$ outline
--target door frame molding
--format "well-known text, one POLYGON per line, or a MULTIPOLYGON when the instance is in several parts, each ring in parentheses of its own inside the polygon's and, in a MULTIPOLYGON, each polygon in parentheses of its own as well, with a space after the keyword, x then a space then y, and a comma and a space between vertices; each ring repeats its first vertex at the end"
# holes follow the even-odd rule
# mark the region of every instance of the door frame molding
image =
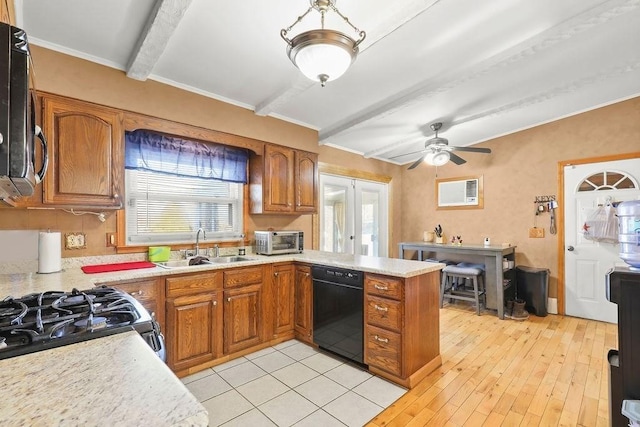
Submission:
MULTIPOLYGON (((330 174, 352 179, 364 180, 388 184, 392 182, 392 177, 385 175, 359 170, 347 168, 340 166, 319 162, 318 167, 318 173, 330 174)), ((320 227, 319 212, 312 215, 312 248, 319 251, 320 235, 320 227)), ((388 254, 392 254, 390 253, 393 232, 392 227, 388 226, 388 254)), ((387 203, 388 224, 392 225, 392 214, 391 203, 387 203)), ((388 185, 388 201, 392 200, 392 186, 388 185)))
POLYGON ((631 153, 617 154, 611 155, 560 161, 558 163, 558 202, 561 208, 557 212, 558 237, 557 242, 558 264, 557 290, 558 306, 558 315, 565 315, 565 305, 566 303, 565 294, 565 227, 564 208, 565 204, 564 183, 564 169, 566 166, 604 162, 640 158, 640 152, 633 152, 631 153))

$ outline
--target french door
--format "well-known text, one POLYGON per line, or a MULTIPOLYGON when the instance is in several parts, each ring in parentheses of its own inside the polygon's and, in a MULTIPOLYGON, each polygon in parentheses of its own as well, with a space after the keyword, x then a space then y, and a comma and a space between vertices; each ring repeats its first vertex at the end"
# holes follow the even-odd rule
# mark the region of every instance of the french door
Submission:
POLYGON ((388 257, 388 188, 387 184, 327 174, 320 174, 320 250, 332 252, 388 257))

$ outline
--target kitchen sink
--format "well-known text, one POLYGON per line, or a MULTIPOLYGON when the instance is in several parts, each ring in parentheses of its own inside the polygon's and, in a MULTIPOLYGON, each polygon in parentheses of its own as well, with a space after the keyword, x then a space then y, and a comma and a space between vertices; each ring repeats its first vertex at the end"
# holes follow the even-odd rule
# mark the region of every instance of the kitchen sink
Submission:
POLYGON ((179 260, 173 260, 165 262, 156 262, 155 264, 160 267, 168 269, 176 268, 180 268, 194 266, 212 264, 227 264, 236 262, 249 261, 255 260, 251 258, 240 256, 222 256, 209 259, 200 256, 198 260, 194 258, 179 260))
POLYGON ((218 257, 210 259, 207 263, 219 264, 232 263, 234 262, 251 261, 255 259, 241 256, 220 256, 222 257, 218 257))

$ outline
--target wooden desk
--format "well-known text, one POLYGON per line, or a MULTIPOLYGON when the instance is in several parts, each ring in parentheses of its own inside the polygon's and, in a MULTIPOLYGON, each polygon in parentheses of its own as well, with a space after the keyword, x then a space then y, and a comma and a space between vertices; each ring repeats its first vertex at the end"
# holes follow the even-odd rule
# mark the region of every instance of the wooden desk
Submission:
POLYGON ((416 251, 418 260, 423 261, 429 258, 452 260, 450 261, 481 263, 485 265, 486 307, 497 311, 498 317, 504 320, 504 286, 503 282, 506 273, 511 278, 511 286, 515 286, 515 274, 512 274, 514 269, 503 269, 503 257, 515 262, 515 246, 504 247, 500 246, 489 246, 465 244, 459 246, 450 244, 439 244, 424 242, 400 242, 399 247, 399 258, 405 258, 405 251, 416 251))

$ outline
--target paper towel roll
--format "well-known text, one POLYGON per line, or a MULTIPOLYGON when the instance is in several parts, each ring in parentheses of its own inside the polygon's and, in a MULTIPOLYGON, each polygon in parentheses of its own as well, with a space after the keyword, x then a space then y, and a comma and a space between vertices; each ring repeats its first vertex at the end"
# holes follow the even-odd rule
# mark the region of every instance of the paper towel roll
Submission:
POLYGON ((48 231, 39 233, 38 260, 38 273, 50 273, 59 272, 61 269, 61 232, 54 232, 48 231))

